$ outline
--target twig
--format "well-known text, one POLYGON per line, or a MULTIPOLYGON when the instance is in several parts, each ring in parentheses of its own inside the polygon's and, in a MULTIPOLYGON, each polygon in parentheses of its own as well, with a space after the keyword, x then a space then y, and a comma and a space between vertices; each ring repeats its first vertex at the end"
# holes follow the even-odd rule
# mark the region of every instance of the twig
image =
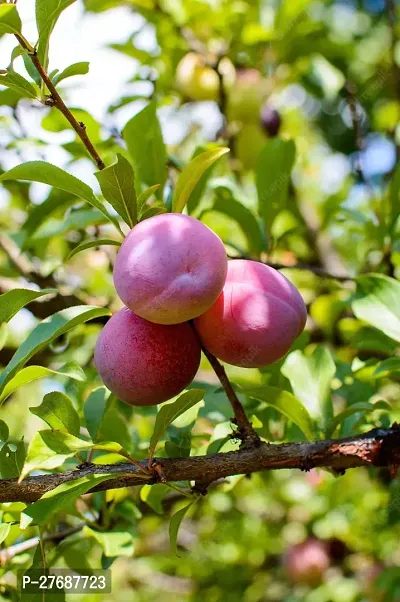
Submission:
POLYGON ((238 428, 239 434, 242 440, 242 445, 247 445, 258 447, 261 443, 258 435, 255 431, 251 423, 247 417, 243 407, 237 396, 227 375, 225 369, 218 359, 203 346, 202 345, 202 350, 220 381, 223 387, 227 397, 232 407, 235 417, 234 422, 238 428))
POLYGON ((356 91, 356 87, 350 80, 346 81, 345 86, 347 93, 347 101, 351 117, 353 128, 355 135, 355 143, 357 151, 357 158, 355 162, 354 167, 356 174, 361 181, 366 182, 366 179, 362 169, 361 158, 361 153, 364 149, 364 145, 359 111, 357 106, 356 91))
POLYGON ((258 435, 255 431, 251 423, 247 417, 243 407, 235 392, 223 366, 215 356, 205 348, 192 322, 190 322, 192 328, 204 354, 207 358, 210 364, 222 385, 228 399, 232 407, 234 415, 234 422, 238 428, 238 434, 242 441, 242 446, 258 447, 261 443, 258 435))
POLYGON ((285 264, 273 262, 264 262, 259 259, 247 256, 242 255, 238 255, 234 256, 228 255, 228 258, 233 260, 238 259, 249 259, 263 263, 273 268, 278 270, 283 269, 293 269, 300 270, 309 271, 323 278, 332 279, 343 282, 350 281, 354 281, 356 278, 349 275, 339 274, 332 273, 321 267, 308 264, 299 263, 292 265, 285 264))
MULTIPOLYGON (((34 548, 40 541, 40 537, 37 536, 13 545, 0 551, 0 566, 4 566, 8 562, 15 556, 34 548)), ((43 536, 43 542, 54 541, 59 541, 82 530, 85 525, 82 523, 76 526, 43 536)))
POLYGON ((87 134, 85 125, 81 122, 77 121, 62 99, 41 63, 37 55, 36 49, 31 46, 23 36, 15 34, 21 46, 28 51, 28 55, 39 74, 42 80, 45 84, 51 96, 46 99, 45 104, 57 108, 63 114, 77 134, 83 143, 92 158, 96 164, 99 170, 104 169, 105 165, 94 147, 87 134))
MULTIPOLYGON (((163 474, 166 482, 207 480, 210 482, 234 475, 254 473, 269 469, 294 469, 309 470, 315 467, 328 467, 340 473, 347 469, 364 466, 388 467, 395 470, 400 464, 400 425, 394 424, 390 429, 375 429, 365 434, 346 438, 321 441, 277 444, 263 443, 258 447, 246 447, 237 451, 203 456, 190 456, 186 458, 162 458, 163 474)), ((36 501, 45 493, 64 483, 76 480, 89 475, 114 473, 115 477, 95 487, 93 491, 105 490, 144 484, 143 473, 139 474, 139 469, 130 462, 111 465, 90 465, 74 471, 28 477, 19 483, 17 479, 0 480, 0 503, 18 501, 26 503, 36 501)), ((160 482, 155 474, 148 476, 148 485, 160 482)), ((148 460, 142 460, 142 465, 146 468, 148 460)))

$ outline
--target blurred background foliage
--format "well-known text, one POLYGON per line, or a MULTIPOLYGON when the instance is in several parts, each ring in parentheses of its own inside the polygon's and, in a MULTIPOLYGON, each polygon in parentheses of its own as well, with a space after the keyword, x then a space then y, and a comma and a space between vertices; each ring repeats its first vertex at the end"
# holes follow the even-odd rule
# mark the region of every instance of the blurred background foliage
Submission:
MULTIPOLYGON (((400 145, 400 51, 397 2, 381 0, 83 0, 69 9, 82 24, 83 55, 92 35, 109 50, 102 64, 91 63, 104 88, 84 88, 84 74, 62 83, 60 92, 108 165, 131 144, 150 161, 141 144, 152 137, 149 129, 134 143, 125 125, 154 98, 168 154, 168 176, 164 197, 166 206, 182 166, 202 151, 226 144, 232 150, 204 178, 187 209, 219 233, 230 255, 259 258, 287 266, 284 273, 298 286, 309 309, 308 325, 289 358, 259 371, 226 367, 236 386, 268 385, 294 393, 306 407, 332 396, 336 415, 359 403, 331 434, 347 436, 400 421, 399 363, 386 364, 398 351, 398 342, 351 311, 355 293, 354 276, 373 271, 395 278, 399 276, 400 240, 398 223, 400 174, 394 171, 400 145), (284 152, 282 180, 269 170, 282 146, 265 146, 267 142, 293 139, 297 152, 284 152), (109 82, 117 61, 125 61, 124 77, 115 89, 109 82), (315 373, 310 358, 323 345, 327 353, 315 373), (302 397, 298 378, 306 365, 309 388, 302 397), (271 201, 262 203, 260 189, 265 188, 271 201), (108 23, 122 25, 106 32, 108 23), (270 113, 262 121, 262 107, 270 113), (299 264, 310 269, 289 269, 299 264)), ((327 471, 284 471, 230 478, 214 487, 188 511, 179 533, 179 557, 169 550, 168 517, 188 503, 181 493, 163 485, 91 494, 46 525, 47 532, 85 520, 102 524, 102 530, 76 533, 54 547, 57 566, 112 566, 114 590, 107 600, 241 602, 374 602, 400 600, 400 486, 389 470, 356 469, 339 477, 327 471)), ((40 184, 6 181, 0 193, 0 291, 34 282, 42 287, 55 283, 66 294, 115 310, 120 306, 111 281, 116 247, 92 248, 67 260, 70 251, 86 238, 114 238, 115 232, 101 213, 66 193, 40 184), (21 268, 20 247, 29 265, 21 268)), ((78 327, 43 351, 34 361, 56 370, 70 361, 84 368, 85 379, 52 375, 19 388, 2 408, 0 416, 8 425, 11 436, 2 448, 2 478, 12 476, 21 438, 28 441, 44 423, 28 411, 52 390, 67 392, 82 417, 84 401, 101 383, 92 364, 93 347, 102 325, 96 321, 78 327)), ((80 177, 99 191, 87 153, 60 113, 25 98, 14 90, 0 87, 0 161, 3 172, 21 161, 44 158, 80 177)), ((194 454, 238 448, 230 438, 230 407, 204 359, 194 385, 206 389, 205 404, 186 423, 170 426, 167 437, 174 452, 181 446, 194 454)), ((130 408, 117 402, 107 421, 105 437, 124 443, 134 457, 146 457, 157 408, 130 408)), ((275 442, 305 439, 301 430, 275 410, 241 396, 260 436, 275 442)), ((1 334, 0 362, 4 366, 47 308, 37 303, 36 312, 22 309, 1 334)), ((2 504, 2 521, 12 525, 2 545, 5 549, 38 533, 34 526, 21 533, 17 524, 23 503, 2 504)), ((2 570, 2 599, 16 599, 13 571, 32 562, 33 549, 14 556, 2 570)), ((0 39, 4 69, 14 44, 0 39)), ((70 36, 62 16, 52 38, 70 36)), ((138 187, 149 184, 143 171, 137 170, 138 187)), ((151 199, 148 209, 161 207, 161 200, 151 199)), ((61 53, 68 63, 69 45, 64 43, 61 53)), ((15 68, 28 77, 19 56, 15 68)), ((102 600, 100 594, 73 599, 102 600)), ((50 71, 58 67, 50 53, 50 71)), ((391 297, 395 314, 399 297, 391 297)), ((74 458, 63 467, 74 467, 74 458)))

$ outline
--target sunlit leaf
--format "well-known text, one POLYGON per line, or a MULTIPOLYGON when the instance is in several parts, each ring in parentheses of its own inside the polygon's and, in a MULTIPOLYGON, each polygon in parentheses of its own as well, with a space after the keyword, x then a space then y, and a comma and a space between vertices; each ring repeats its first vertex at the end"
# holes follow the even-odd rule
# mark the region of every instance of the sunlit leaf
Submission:
POLYGON ((67 261, 77 254, 87 249, 99 247, 105 245, 118 246, 122 243, 112 239, 104 238, 100 238, 98 239, 94 239, 85 241, 74 248, 69 254, 66 259, 67 261))
POLYGON ((86 184, 74 176, 66 172, 60 168, 44 161, 30 161, 15 167, 0 176, 0 181, 5 180, 24 180, 36 182, 41 182, 48 185, 65 191, 85 200, 102 212, 109 221, 121 232, 118 222, 115 217, 109 215, 102 203, 96 198, 91 188, 86 184))
POLYGON ((53 77, 53 85, 57 85, 63 80, 70 77, 78 75, 83 75, 89 73, 89 62, 79 62, 73 64, 69 66, 60 73, 59 73, 53 77))
POLYGON ((79 381, 84 381, 86 377, 84 372, 80 366, 75 362, 69 362, 55 371, 44 366, 28 366, 19 370, 16 374, 7 384, 0 395, 0 403, 6 399, 10 395, 18 388, 39 379, 56 375, 67 377, 79 381))
POLYGON ((32 301, 48 294, 57 293, 57 289, 44 289, 40 291, 16 288, 0 295, 0 324, 3 323, 9 322, 16 313, 32 301))
POLYGON ((55 339, 75 327, 97 317, 110 315, 110 313, 107 309, 88 305, 71 307, 56 313, 47 318, 38 325, 34 329, 16 351, 9 363, 0 375, 0 394, 5 386, 13 377, 19 369, 23 367, 32 356, 55 339))
POLYGON ((36 10, 36 22, 39 34, 38 57, 45 69, 47 69, 48 61, 48 53, 50 36, 57 21, 62 12, 76 0, 36 0, 35 6, 36 10))
POLYGON ((29 81, 19 74, 11 71, 5 74, 0 74, 0 84, 9 88, 19 93, 22 97, 35 99, 38 98, 38 92, 36 88, 29 81))
POLYGON ((66 394, 59 391, 55 391, 49 393, 44 396, 42 403, 38 406, 30 408, 31 413, 37 416, 43 420, 54 430, 60 431, 71 434, 75 436, 79 436, 80 424, 79 415, 75 409, 71 400, 66 394))
POLYGON ((21 20, 18 13, 17 8, 14 4, 0 4, 0 36, 7 33, 12 34, 17 34, 21 32, 21 20))
POLYGON ((307 409, 311 417, 322 425, 327 423, 333 418, 333 409, 331 393, 331 383, 336 371, 335 364, 329 351, 325 346, 318 346, 313 350, 312 354, 308 355, 299 350, 294 351, 288 355, 281 369, 282 374, 288 378, 291 384, 294 394, 302 403, 307 409))
MULTIPOLYGON (((266 386, 261 386, 257 387, 240 389, 239 392, 264 403, 258 410, 258 411, 268 406, 273 407, 299 427, 304 434, 309 439, 313 439, 315 432, 313 422, 307 410, 297 398, 287 391, 282 390, 276 387, 266 386)), ((257 411, 254 411, 255 415, 257 415, 257 411)))
POLYGON ((171 211, 181 213, 185 207, 191 195, 200 179, 208 168, 216 162, 220 157, 229 152, 229 148, 216 148, 199 155, 187 165, 179 176, 174 192, 171 211))
POLYGON ((137 201, 135 187, 135 178, 133 169, 129 161, 120 154, 118 154, 116 163, 94 174, 99 182, 102 192, 105 198, 129 226, 131 229, 137 222, 137 201))
POLYGON ((400 282, 382 274, 371 274, 373 273, 357 277, 357 296, 352 303, 352 309, 357 318, 366 322, 384 333, 395 341, 400 342, 400 282))
POLYGON ((156 196, 161 200, 163 196, 163 191, 166 180, 167 173, 166 168, 166 152, 159 123, 156 112, 156 106, 153 100, 140 112, 131 119, 125 126, 122 133, 127 145, 129 152, 133 159, 134 165, 141 180, 148 186, 160 185, 156 192, 156 196))
POLYGON ((66 482, 47 492, 38 500, 25 509, 21 515, 21 529, 25 529, 30 523, 42 524, 48 521, 50 516, 56 512, 60 512, 80 496, 101 483, 111 479, 114 475, 110 474, 89 475, 72 481, 66 482))
POLYGON ((154 451, 159 440, 170 424, 183 413, 188 410, 203 399, 205 391, 201 389, 192 389, 183 393, 174 402, 163 404, 157 415, 153 433, 150 440, 150 452, 154 451))

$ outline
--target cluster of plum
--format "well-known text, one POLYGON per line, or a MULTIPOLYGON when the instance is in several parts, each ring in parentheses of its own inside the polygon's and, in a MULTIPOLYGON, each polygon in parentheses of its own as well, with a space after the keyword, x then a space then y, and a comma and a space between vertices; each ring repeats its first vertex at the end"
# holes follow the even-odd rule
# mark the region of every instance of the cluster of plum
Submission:
POLYGON ((226 116, 235 133, 235 155, 244 169, 254 169, 261 149, 269 138, 278 135, 281 125, 281 118, 279 112, 269 103, 268 98, 272 91, 271 82, 264 78, 258 70, 244 67, 236 69, 232 62, 226 57, 218 62, 218 71, 207 63, 206 58, 200 54, 192 51, 186 54, 178 64, 176 72, 176 82, 178 90, 182 93, 185 98, 194 101, 219 101, 221 84, 223 85, 226 99, 226 116))
POLYGON ((227 260, 224 244, 214 232, 197 219, 181 214, 169 213, 152 217, 136 225, 127 236, 118 253, 114 268, 114 282, 116 290, 125 307, 112 316, 99 336, 95 351, 95 365, 106 386, 124 402, 134 405, 157 405, 177 395, 192 381, 199 367, 202 346, 222 361, 241 367, 261 367, 272 363, 284 356, 303 329, 306 321, 306 309, 299 292, 281 273, 261 263, 248 260, 227 260))

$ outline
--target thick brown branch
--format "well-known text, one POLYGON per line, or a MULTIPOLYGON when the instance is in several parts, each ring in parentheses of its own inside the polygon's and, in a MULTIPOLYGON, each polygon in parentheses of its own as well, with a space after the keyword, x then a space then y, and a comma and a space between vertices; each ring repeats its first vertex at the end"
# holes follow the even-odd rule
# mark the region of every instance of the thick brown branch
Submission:
MULTIPOLYGON (((234 452, 183 458, 157 458, 157 464, 161 466, 166 482, 181 481, 211 481, 239 474, 249 474, 269 469, 286 469, 293 468, 308 470, 314 467, 328 467, 339 472, 352 468, 363 466, 377 466, 395 468, 400 465, 400 425, 394 424, 390 429, 375 429, 360 436, 314 442, 274 444, 263 443, 258 447, 244 448, 234 452)), ((114 478, 99 485, 95 490, 102 490, 141 485, 146 483, 144 476, 135 465, 128 463, 113 465, 89 465, 73 471, 54 474, 29 477, 19 483, 17 479, 0 480, 0 502, 32 502, 38 499, 48 491, 63 483, 94 474, 115 473, 114 478)), ((160 478, 155 473, 148 477, 147 483, 151 484, 159 482, 160 478)), ((145 469, 149 461, 145 460, 141 462, 145 469)))

